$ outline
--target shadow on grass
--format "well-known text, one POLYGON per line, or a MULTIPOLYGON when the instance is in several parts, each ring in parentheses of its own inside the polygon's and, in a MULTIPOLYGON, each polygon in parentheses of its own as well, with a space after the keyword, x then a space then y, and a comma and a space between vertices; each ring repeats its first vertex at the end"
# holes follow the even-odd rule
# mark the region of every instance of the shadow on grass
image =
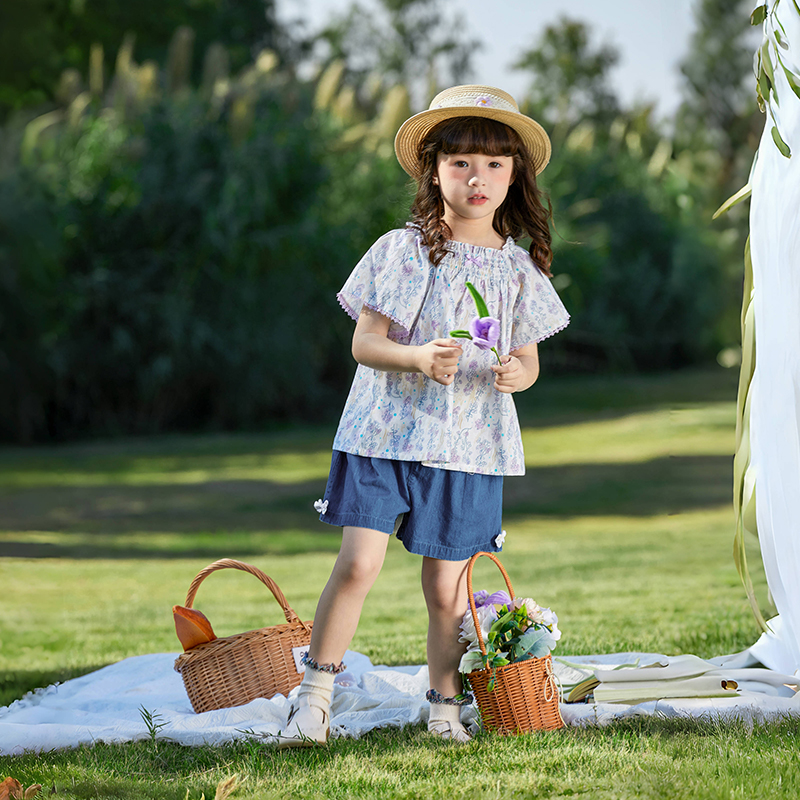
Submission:
POLYGON ((56 683, 61 683, 95 671, 107 666, 109 662, 97 664, 80 666, 55 670, 24 670, 0 671, 0 707, 7 705, 22 697, 26 693, 42 687, 46 688, 56 683))
POLYGON ((529 469, 524 477, 508 479, 504 484, 505 514, 524 515, 534 514, 553 516, 650 516, 685 512, 717 507, 730 502, 732 481, 732 458, 728 456, 670 456, 637 463, 587 464, 567 465, 529 469))
POLYGON ((220 558, 220 552, 235 551, 237 558, 305 555, 313 553, 337 553, 341 541, 338 528, 333 533, 305 534, 301 542, 274 541, 267 535, 247 543, 232 543, 231 538, 221 533, 217 543, 204 546, 191 542, 176 541, 168 546, 149 546, 145 543, 133 545, 123 540, 116 541, 106 536, 99 542, 92 542, 82 538, 76 542, 71 542, 67 533, 60 543, 7 540, 0 543, 0 558, 44 559, 56 558, 61 559, 138 560, 203 559, 211 562, 220 558))
MULTIPOLYGON (((339 529, 320 524, 311 501, 324 493, 324 480, 288 485, 259 480, 149 486, 41 487, 14 490, 4 496, 3 526, 10 533, 0 540, 0 557, 16 558, 135 559, 200 557, 215 558, 224 536, 225 547, 243 555, 281 555, 334 551, 338 548, 339 529)), ((508 479, 505 484, 505 515, 588 516, 655 516, 717 507, 730 503, 732 460, 729 456, 661 457, 640 463, 580 464, 530 468, 524 477, 508 479)))

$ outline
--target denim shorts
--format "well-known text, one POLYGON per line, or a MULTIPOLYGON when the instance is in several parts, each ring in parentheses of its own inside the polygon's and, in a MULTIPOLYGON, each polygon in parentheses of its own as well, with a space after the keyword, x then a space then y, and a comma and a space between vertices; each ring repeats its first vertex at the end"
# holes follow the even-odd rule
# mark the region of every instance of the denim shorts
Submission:
POLYGON ((366 457, 334 450, 325 496, 327 504, 319 520, 332 525, 361 527, 397 535, 409 552, 448 561, 462 561, 481 551, 498 552, 501 548, 494 543, 501 530, 503 476, 475 474, 426 466, 419 462, 366 457))

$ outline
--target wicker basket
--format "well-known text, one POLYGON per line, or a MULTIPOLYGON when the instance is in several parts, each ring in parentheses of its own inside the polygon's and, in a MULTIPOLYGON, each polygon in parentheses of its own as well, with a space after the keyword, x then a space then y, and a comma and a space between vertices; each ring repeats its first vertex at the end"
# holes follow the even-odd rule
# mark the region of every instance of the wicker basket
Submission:
MULTIPOLYGON (((538 730, 555 730, 564 726, 559 707, 559 694, 552 668, 550 654, 544 657, 517 662, 492 670, 491 668, 473 671, 467 677, 478 704, 484 729, 502 734, 515 734, 538 730), (487 687, 495 672, 495 686, 491 692, 487 687)), ((482 556, 490 558, 499 568, 504 578, 511 598, 515 597, 508 574, 496 556, 487 552, 479 552, 470 559, 467 570, 467 587, 469 603, 482 654, 486 656, 486 648, 477 615, 472 586, 472 570, 477 559, 482 556)))
POLYGON ((270 590, 282 609, 288 622, 214 640, 194 647, 180 655, 175 662, 174 669, 182 675, 186 690, 195 712, 200 713, 211 710, 243 705, 259 697, 270 698, 278 693, 285 695, 301 682, 302 676, 297 668, 297 648, 307 648, 310 642, 312 623, 300 620, 275 582, 255 566, 232 559, 221 559, 204 568, 194 579, 188 591, 185 606, 191 608, 197 591, 203 580, 213 572, 229 568, 242 570, 255 576, 270 590))

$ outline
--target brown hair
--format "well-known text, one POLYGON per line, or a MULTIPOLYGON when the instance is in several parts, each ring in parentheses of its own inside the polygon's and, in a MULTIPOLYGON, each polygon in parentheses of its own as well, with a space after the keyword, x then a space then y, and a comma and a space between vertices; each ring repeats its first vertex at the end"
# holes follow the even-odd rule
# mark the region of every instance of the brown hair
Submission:
POLYGON ((447 243, 452 237, 452 232, 444 220, 444 204, 438 186, 433 183, 436 172, 438 154, 479 153, 485 155, 513 157, 514 180, 503 203, 495 212, 493 228, 503 238, 512 237, 515 241, 525 235, 531 237, 530 254, 532 259, 545 275, 552 277, 549 267, 552 261, 551 236, 548 222, 552 215, 552 208, 548 199, 544 198, 547 208, 543 204, 543 195, 537 186, 534 166, 527 150, 514 130, 505 124, 488 118, 467 116, 445 120, 432 128, 419 146, 419 156, 421 171, 416 195, 411 208, 411 225, 419 231, 429 249, 429 258, 434 265, 438 265, 448 252, 447 243))

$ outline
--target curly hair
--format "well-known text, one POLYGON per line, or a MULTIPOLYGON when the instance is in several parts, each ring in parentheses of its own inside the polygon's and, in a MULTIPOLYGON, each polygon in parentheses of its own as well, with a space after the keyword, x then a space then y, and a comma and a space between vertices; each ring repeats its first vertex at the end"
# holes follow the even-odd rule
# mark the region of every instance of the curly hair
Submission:
POLYGON ((447 243, 452 237, 452 231, 444 220, 444 203, 438 187, 434 182, 437 170, 437 154, 476 153, 493 156, 509 156, 513 158, 514 179, 502 204, 494 213, 493 228, 503 238, 510 236, 515 240, 527 235, 532 239, 529 252, 533 261, 546 276, 553 277, 549 267, 552 261, 551 236, 549 220, 552 216, 552 206, 537 186, 535 168, 527 150, 514 130, 505 124, 488 118, 467 116, 446 120, 433 127, 420 144, 419 153, 422 175, 418 182, 417 192, 411 208, 411 226, 419 231, 429 249, 429 258, 434 265, 438 265, 448 252, 447 243))

